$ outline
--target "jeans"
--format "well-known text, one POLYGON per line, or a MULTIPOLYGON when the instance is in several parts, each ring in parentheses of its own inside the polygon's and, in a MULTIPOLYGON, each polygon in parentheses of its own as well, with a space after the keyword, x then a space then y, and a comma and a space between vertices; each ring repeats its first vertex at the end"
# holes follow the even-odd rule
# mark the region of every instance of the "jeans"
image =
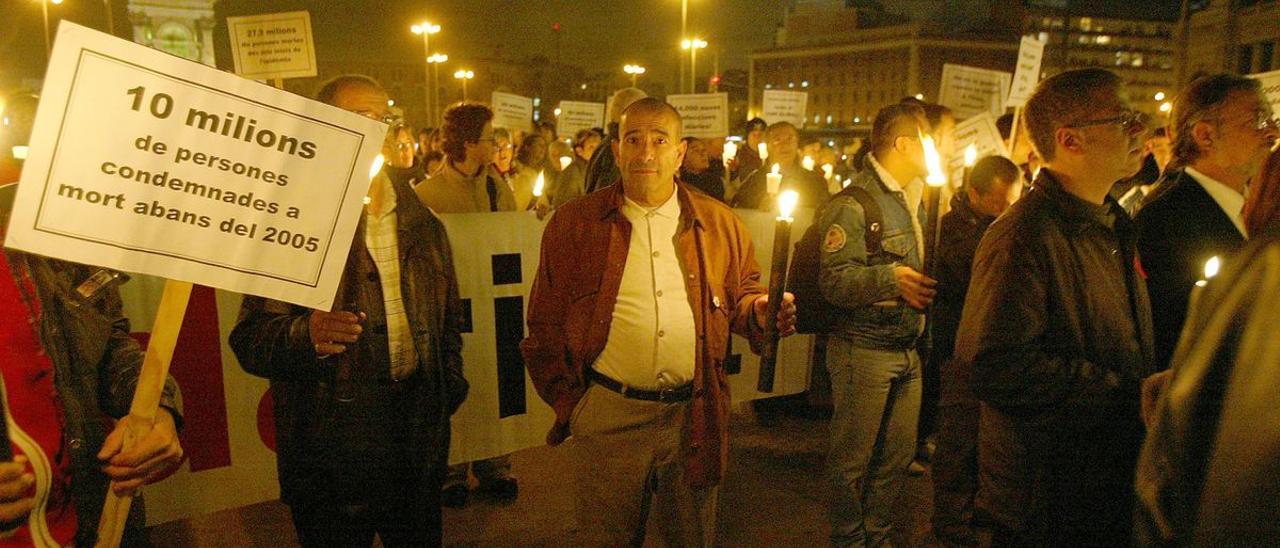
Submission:
POLYGON ((890 544, 891 511, 915 451, 916 431, 921 399, 920 361, 915 350, 885 351, 855 347, 848 337, 832 336, 828 348, 828 368, 831 376, 834 411, 831 423, 831 443, 827 466, 832 489, 832 501, 830 510, 831 540, 834 546, 881 546, 890 544))

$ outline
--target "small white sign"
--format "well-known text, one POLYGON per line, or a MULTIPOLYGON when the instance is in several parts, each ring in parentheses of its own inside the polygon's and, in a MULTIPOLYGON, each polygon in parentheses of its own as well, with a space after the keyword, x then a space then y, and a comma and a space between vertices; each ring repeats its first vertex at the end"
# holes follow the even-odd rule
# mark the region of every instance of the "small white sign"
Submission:
POLYGON ((309 12, 304 11, 226 18, 233 56, 235 73, 247 78, 263 80, 281 78, 312 77, 317 75, 316 59, 309 12))
POLYGON ((515 131, 527 131, 531 129, 533 108, 532 99, 514 94, 494 91, 491 97, 491 105, 494 112, 493 127, 506 128, 515 131))
POLYGON ((954 130, 954 153, 949 157, 947 169, 951 176, 950 180, 956 182, 957 187, 963 182, 964 164, 964 151, 969 145, 974 145, 978 159, 988 156, 997 155, 1008 157, 1009 153, 1006 148, 995 123, 995 118, 989 113, 984 112, 958 123, 954 130))
POLYGON ((76 262, 173 279, 282 300, 317 309, 330 309, 369 185, 370 171, 387 131, 385 124, 64 21, 59 27, 5 246, 76 262))
POLYGON ((1039 81, 1045 43, 1030 36, 1022 36, 1019 56, 1010 91, 1005 107, 1020 107, 1025 105, 1039 81))
POLYGON ((666 101, 680 113, 682 121, 682 135, 687 136, 708 139, 728 136, 728 99, 727 93, 709 93, 701 94, 667 95, 666 101))
POLYGON ((951 108, 956 118, 962 120, 987 111, 997 117, 1005 111, 1004 103, 1012 78, 1011 73, 960 65, 944 64, 943 68, 938 103, 951 108))
POLYGON ((807 111, 807 92, 800 92, 780 90, 764 90, 763 95, 762 113, 761 118, 770 124, 787 121, 799 128, 804 125, 807 111))
POLYGON ((1250 75, 1248 76, 1260 81, 1262 92, 1271 106, 1273 113, 1280 114, 1280 70, 1250 75))
POLYGON ((556 118, 557 132, 566 137, 570 137, 580 130, 604 127, 604 115, 605 107, 603 103, 568 101, 562 101, 559 105, 560 113, 556 118))

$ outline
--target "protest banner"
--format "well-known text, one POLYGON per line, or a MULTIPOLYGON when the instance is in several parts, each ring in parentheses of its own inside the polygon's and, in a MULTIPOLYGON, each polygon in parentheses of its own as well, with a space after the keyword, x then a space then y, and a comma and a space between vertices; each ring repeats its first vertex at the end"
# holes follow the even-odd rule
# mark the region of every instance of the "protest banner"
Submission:
POLYGON ((227 18, 235 73, 246 78, 265 80, 317 76, 317 69, 315 51, 309 12, 305 11, 290 12, 227 18))
POLYGON ((559 105, 560 113, 557 117, 556 124, 558 133, 563 136, 570 137, 580 130, 604 127, 604 115, 605 107, 604 103, 569 101, 561 101, 559 105))
POLYGON ((807 92, 800 92, 780 90, 765 90, 763 93, 761 118, 770 124, 781 122, 790 122, 798 128, 803 127, 807 111, 807 92))
POLYGON ((687 136, 708 139, 726 137, 729 131, 728 122, 728 93, 708 93, 699 94, 668 95, 665 100, 680 113, 682 121, 682 135, 687 136))
POLYGON ((988 156, 996 155, 1008 157, 1009 153, 995 124, 995 118, 989 113, 982 113, 958 123, 954 130, 953 136, 955 153, 951 154, 948 163, 947 170, 954 187, 958 187, 963 182, 964 166, 964 150, 972 144, 975 148, 978 159, 988 156))
POLYGON ((494 128, 506 128, 513 131, 527 131, 531 128, 533 109, 532 99, 518 95, 494 91, 491 97, 491 106, 494 113, 492 124, 494 128))
POLYGON ((1005 108, 1004 103, 1012 77, 1010 73, 960 65, 944 64, 941 79, 938 103, 950 107, 957 119, 962 120, 987 111, 995 116, 1003 114, 1005 108))
POLYGON ((1004 107, 1020 107, 1024 105, 1031 95, 1039 81, 1045 43, 1030 36, 1022 36, 1017 64, 1009 94, 1004 107))
POLYGON ((1280 70, 1249 75, 1249 77, 1258 80, 1261 85, 1261 90, 1271 107, 1273 113, 1280 113, 1280 70))
MULTIPOLYGON (((5 243, 6 247, 65 260, 166 278, 130 413, 145 422, 154 418, 193 283, 277 299, 319 309, 331 308, 374 163, 386 132, 386 125, 65 21, 59 27, 5 243)), ((99 530, 99 545, 117 546, 132 498, 109 493, 99 530)), ((135 428, 125 434, 126 448, 147 424, 134 420, 135 428)))

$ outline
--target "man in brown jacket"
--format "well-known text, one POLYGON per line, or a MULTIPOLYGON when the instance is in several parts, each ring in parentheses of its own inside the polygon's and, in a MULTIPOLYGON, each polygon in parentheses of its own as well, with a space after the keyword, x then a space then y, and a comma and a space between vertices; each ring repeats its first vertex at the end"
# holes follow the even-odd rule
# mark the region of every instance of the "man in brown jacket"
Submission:
MULTIPOLYGON (((523 357, 540 396, 554 408, 557 417, 547 441, 554 446, 572 436, 576 513, 584 544, 615 545, 643 543, 649 510, 656 512, 658 533, 671 545, 711 545, 714 537, 716 499, 728 452, 727 434, 730 399, 724 363, 730 330, 751 338, 754 346, 762 340, 767 299, 747 229, 724 204, 673 182, 684 153, 679 114, 667 103, 647 97, 629 106, 622 116, 620 138, 613 146, 623 182, 558 209, 544 233, 541 260, 530 299, 529 337, 522 342, 523 357)), ((782 335, 793 333, 795 309, 789 295, 776 321, 782 335)))

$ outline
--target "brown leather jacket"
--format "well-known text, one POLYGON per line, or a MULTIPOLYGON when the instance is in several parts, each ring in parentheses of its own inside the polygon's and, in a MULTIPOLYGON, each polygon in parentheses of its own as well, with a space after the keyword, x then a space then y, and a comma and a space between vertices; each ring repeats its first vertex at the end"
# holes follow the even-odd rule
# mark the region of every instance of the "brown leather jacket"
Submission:
MULTIPOLYGON (((582 372, 593 364, 605 346, 627 256, 631 226, 620 210, 623 200, 621 185, 615 185, 559 208, 543 234, 540 265, 531 292, 528 319, 529 336, 520 344, 524 360, 539 395, 556 411, 556 421, 546 440, 556 446, 569 436, 569 416, 587 388, 582 372)), ((748 230, 726 205, 678 184, 681 218, 676 244, 687 276, 686 285, 698 332, 691 413, 686 425, 690 451, 685 465, 688 482, 696 487, 718 484, 727 461, 730 395, 724 364, 730 330, 751 338, 755 347, 763 337, 752 318, 752 302, 765 293, 748 230)))

